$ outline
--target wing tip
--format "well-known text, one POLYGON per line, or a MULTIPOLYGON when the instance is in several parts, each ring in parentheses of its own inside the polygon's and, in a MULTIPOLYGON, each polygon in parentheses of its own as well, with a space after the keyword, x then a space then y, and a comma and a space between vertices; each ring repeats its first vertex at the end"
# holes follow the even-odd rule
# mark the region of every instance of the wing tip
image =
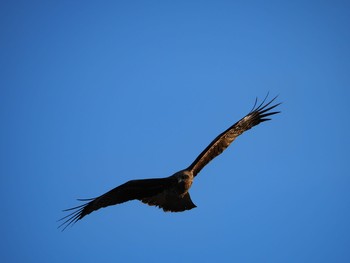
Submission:
POLYGON ((78 221, 81 220, 84 216, 88 214, 86 211, 86 207, 95 199, 93 198, 91 199, 77 199, 80 201, 86 201, 90 200, 90 202, 71 208, 67 209, 64 209, 63 212, 65 212, 74 210, 76 210, 56 221, 58 222, 63 221, 57 228, 58 229, 62 228, 62 232, 69 226, 73 227, 72 226, 78 221))
POLYGON ((254 106, 248 115, 254 114, 255 113, 261 119, 267 116, 270 116, 276 114, 281 113, 281 111, 268 112, 271 110, 277 107, 283 103, 281 102, 271 105, 278 97, 280 95, 277 95, 267 102, 266 101, 269 95, 269 91, 261 103, 257 106, 257 99, 255 100, 254 105, 254 106))

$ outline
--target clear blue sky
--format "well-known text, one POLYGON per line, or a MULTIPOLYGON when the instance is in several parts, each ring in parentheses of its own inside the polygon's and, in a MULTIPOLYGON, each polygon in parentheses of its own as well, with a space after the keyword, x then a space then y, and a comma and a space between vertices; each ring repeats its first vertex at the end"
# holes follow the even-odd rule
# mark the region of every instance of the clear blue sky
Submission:
POLYGON ((2 1, 0 5, 1 48, 0 67, 1 167, 1 261, 6 262, 302 262, 350 262, 350 173, 349 169, 350 31, 350 4, 345 1, 46 1, 2 1), (282 114, 244 134, 221 155, 207 166, 196 179, 190 194, 197 208, 183 213, 166 213, 135 201, 97 211, 64 232, 57 230, 57 220, 65 214, 60 210, 79 204, 75 199, 97 196, 128 180, 139 178, 165 177, 189 165, 211 140, 250 110, 256 97, 263 98, 269 90, 271 96, 279 94, 282 114))

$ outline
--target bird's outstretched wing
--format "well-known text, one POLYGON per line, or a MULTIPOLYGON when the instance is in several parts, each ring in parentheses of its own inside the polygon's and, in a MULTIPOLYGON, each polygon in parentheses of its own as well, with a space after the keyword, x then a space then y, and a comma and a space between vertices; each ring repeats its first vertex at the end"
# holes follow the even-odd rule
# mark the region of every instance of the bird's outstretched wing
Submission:
POLYGON ((275 104, 271 106, 272 102, 278 97, 276 96, 270 101, 265 104, 268 94, 260 105, 256 107, 257 103, 257 98, 252 110, 244 117, 215 138, 204 150, 186 170, 192 171, 194 177, 201 171, 201 169, 217 156, 221 154, 236 138, 244 132, 248 130, 262 122, 270 120, 269 116, 279 113, 279 111, 270 112, 270 111, 282 103, 275 104))
POLYGON ((171 188, 176 182, 174 178, 170 177, 164 178, 146 179, 136 180, 132 180, 125 183, 96 198, 86 199, 77 199, 80 201, 86 201, 88 202, 79 206, 64 210, 62 211, 72 211, 70 214, 58 220, 63 222, 59 227, 63 227, 62 231, 63 230, 68 227, 92 212, 101 208, 122 203, 128 201, 137 199, 138 200, 145 202, 144 200, 158 195, 164 191, 171 188))

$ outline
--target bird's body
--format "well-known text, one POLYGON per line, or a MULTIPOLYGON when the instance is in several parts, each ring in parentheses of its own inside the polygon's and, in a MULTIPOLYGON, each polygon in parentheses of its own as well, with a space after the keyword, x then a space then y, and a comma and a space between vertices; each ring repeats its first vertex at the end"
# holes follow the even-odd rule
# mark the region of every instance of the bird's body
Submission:
POLYGON ((209 162, 224 151, 239 135, 262 122, 266 121, 271 119, 265 117, 280 113, 278 112, 268 112, 279 105, 280 103, 268 107, 276 98, 265 104, 265 99, 259 106, 255 108, 256 102, 252 110, 247 115, 216 137, 202 152, 188 168, 179 171, 169 177, 137 180, 132 180, 125 183, 96 198, 88 199, 79 199, 88 203, 63 211, 73 210, 73 212, 60 220, 66 219, 60 226, 65 225, 64 229, 69 225, 73 224, 92 212, 101 208, 126 202, 132 200, 138 200, 146 204, 153 206, 157 206, 165 211, 178 212, 189 210, 196 207, 190 197, 189 190, 195 177, 201 170, 209 162))
POLYGON ((182 170, 169 177, 164 179, 168 182, 171 182, 169 187, 164 189, 158 194, 147 197, 142 198, 141 201, 149 205, 153 205, 158 206, 164 210, 164 211, 179 212, 191 209, 197 206, 192 202, 192 201, 188 192, 193 182, 193 175, 190 171, 182 170))

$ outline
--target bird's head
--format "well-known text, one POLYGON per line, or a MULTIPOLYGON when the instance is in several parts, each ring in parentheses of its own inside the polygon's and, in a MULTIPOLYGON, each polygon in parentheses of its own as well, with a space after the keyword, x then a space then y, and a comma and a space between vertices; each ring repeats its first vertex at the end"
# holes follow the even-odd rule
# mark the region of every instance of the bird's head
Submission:
POLYGON ((191 172, 185 171, 181 171, 176 174, 176 177, 178 181, 178 183, 187 182, 192 181, 193 177, 190 173, 191 172))

